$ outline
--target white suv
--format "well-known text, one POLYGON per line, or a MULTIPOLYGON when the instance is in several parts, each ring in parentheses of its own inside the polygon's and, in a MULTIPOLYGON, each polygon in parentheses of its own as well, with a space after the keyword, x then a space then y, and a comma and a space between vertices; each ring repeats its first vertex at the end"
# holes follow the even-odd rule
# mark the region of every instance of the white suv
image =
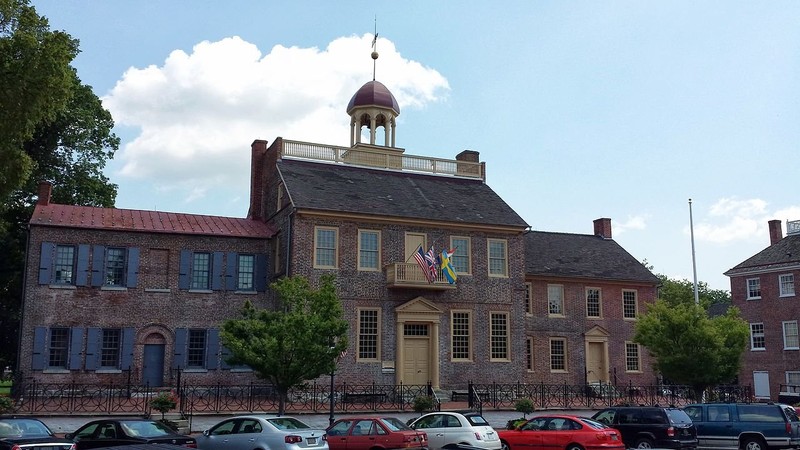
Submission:
POLYGON ((411 422, 410 426, 415 429, 425 431, 428 436, 429 450, 439 450, 447 444, 464 444, 485 449, 498 450, 502 447, 497 433, 482 416, 476 413, 463 414, 452 412, 434 412, 422 416, 411 422))

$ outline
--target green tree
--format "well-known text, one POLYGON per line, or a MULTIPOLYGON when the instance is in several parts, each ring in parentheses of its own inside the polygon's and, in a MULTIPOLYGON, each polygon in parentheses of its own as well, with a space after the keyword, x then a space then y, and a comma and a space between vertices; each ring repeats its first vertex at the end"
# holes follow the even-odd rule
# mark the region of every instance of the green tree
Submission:
POLYGON ((47 180, 53 184, 52 201, 56 203, 89 206, 113 207, 118 187, 111 183, 103 173, 107 161, 112 158, 119 146, 119 139, 112 133, 113 119, 89 86, 82 84, 75 72, 71 71, 70 86, 72 90, 69 103, 51 120, 42 123, 35 129, 32 137, 23 144, 24 153, 33 161, 30 178, 7 196, 7 201, 0 206, 0 255, 5 255, 0 260, 0 368, 14 364, 16 357, 27 233, 27 224, 30 219, 38 193, 38 181, 47 180))
POLYGON ((335 290, 335 278, 329 275, 321 277, 319 289, 312 288, 306 278, 299 276, 283 278, 271 284, 271 288, 278 294, 278 307, 274 309, 257 309, 248 301, 242 311, 242 318, 225 321, 220 332, 223 343, 231 353, 230 364, 246 364, 261 378, 271 382, 279 395, 279 415, 284 413, 288 391, 292 388, 301 386, 307 381, 332 372, 339 356, 347 347, 347 323, 343 317, 343 308, 335 290))
POLYGON ((78 53, 78 41, 62 31, 50 31, 47 19, 38 15, 28 0, 0 0, 0 200, 5 201, 6 197, 28 179, 33 169, 33 161, 23 148, 24 143, 31 139, 37 127, 54 119, 69 101, 72 90, 73 69, 69 65, 78 53))
POLYGON ((680 384, 690 385, 698 396, 708 387, 733 381, 739 371, 742 355, 748 342, 749 330, 747 323, 740 318, 738 308, 730 307, 724 316, 709 318, 705 309, 693 302, 674 304, 660 298, 654 303, 649 305, 647 310, 636 323, 634 341, 644 346, 655 359, 654 368, 671 381, 680 384))
MULTIPOLYGON (((694 286, 693 282, 686 279, 680 280, 669 278, 661 273, 656 275, 661 281, 661 285, 659 289, 659 297, 672 305, 685 304, 689 304, 694 303, 694 286)), ((722 303, 730 304, 731 300, 730 293, 725 290, 720 290, 710 289, 706 282, 698 281, 698 296, 700 305, 707 310, 711 304, 722 303)))

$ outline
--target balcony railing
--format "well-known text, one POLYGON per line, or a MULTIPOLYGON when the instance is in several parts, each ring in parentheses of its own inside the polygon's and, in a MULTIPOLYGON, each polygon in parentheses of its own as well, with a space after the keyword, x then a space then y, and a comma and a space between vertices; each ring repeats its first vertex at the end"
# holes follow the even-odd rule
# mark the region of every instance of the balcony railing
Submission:
POLYGON ((394 263, 386 266, 387 285, 391 288, 406 288, 427 289, 440 290, 455 289, 455 284, 450 284, 444 277, 440 271, 437 271, 437 278, 431 283, 428 281, 419 265, 415 263, 394 263))

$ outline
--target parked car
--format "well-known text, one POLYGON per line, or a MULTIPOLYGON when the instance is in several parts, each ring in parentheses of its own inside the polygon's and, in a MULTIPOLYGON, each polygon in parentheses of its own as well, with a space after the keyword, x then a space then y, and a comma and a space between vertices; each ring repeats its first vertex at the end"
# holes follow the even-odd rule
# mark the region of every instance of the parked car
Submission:
POLYGON ((655 448, 693 450, 698 446, 697 431, 690 417, 682 409, 671 407, 641 406, 618 406, 604 409, 594 414, 591 418, 617 429, 621 433, 623 441, 628 448, 642 448, 646 449, 655 448))
POLYGON ((18 450, 23 448, 27 450, 74 450, 74 443, 70 440, 56 437, 52 432, 44 423, 37 419, 31 418, 15 418, 0 418, 0 450, 18 450))
POLYGON ((421 416, 410 423, 410 427, 427 433, 429 450, 439 450, 447 444, 463 444, 493 450, 498 450, 502 447, 497 433, 479 413, 470 413, 464 414, 453 412, 433 412, 421 416))
POLYGON ((797 419, 797 415, 791 415, 782 405, 771 403, 708 403, 687 405, 684 409, 696 426, 700 449, 760 450, 800 448, 800 423, 797 419))
POLYGON ((176 433, 166 425, 158 421, 138 418, 107 418, 92 421, 80 427, 73 433, 69 433, 64 436, 68 439, 72 439, 75 444, 75 450, 82 450, 111 447, 134 444, 169 444, 187 447, 196 448, 196 440, 192 437, 176 433))
POLYGON ((197 438, 197 447, 204 450, 251 450, 255 449, 272 450, 329 450, 325 429, 313 428, 296 418, 285 416, 246 415, 229 418, 218 423, 197 438))
POLYGON ((331 450, 375 450, 398 449, 412 449, 421 450, 426 449, 428 445, 427 434, 422 431, 414 430, 398 419, 393 417, 348 417, 336 421, 327 429, 328 443, 331 450))
POLYGON ((602 423, 588 418, 572 415, 543 415, 532 418, 514 430, 502 430, 498 432, 503 450, 527 450, 531 448, 553 450, 557 449, 570 450, 625 450, 620 432, 602 423))

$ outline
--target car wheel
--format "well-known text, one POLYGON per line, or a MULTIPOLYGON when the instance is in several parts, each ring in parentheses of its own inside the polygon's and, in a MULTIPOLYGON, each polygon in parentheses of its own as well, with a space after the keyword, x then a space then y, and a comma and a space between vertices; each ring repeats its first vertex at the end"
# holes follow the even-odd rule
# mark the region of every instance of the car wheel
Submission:
POLYGON ((641 438, 636 441, 635 448, 642 449, 652 449, 653 447, 653 442, 651 439, 647 438, 641 438))
POLYGON ((505 441, 501 441, 501 450, 511 450, 509 444, 505 441))
POLYGON ((566 450, 584 450, 580 445, 576 444, 572 444, 568 446, 567 446, 566 450))
POLYGON ((766 446, 765 446, 763 441, 759 438, 746 438, 743 442, 741 448, 744 450, 766 450, 766 446))

